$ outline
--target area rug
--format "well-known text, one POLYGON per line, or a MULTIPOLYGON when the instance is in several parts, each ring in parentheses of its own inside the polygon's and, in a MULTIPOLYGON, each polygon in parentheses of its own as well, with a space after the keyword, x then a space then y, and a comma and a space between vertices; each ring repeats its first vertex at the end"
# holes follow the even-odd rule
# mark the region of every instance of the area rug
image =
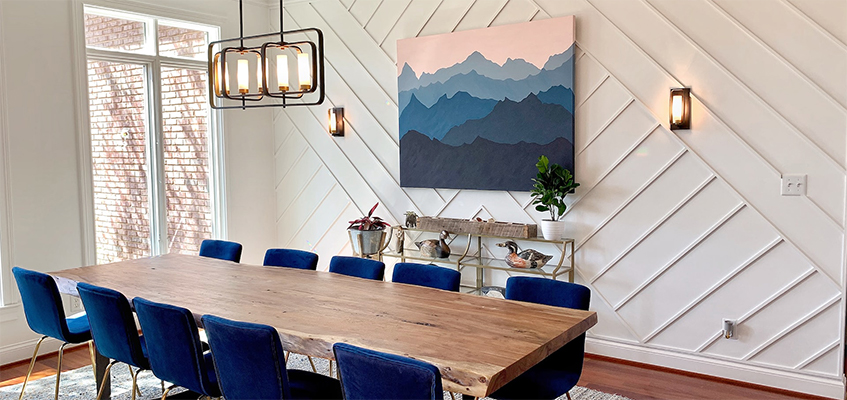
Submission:
MULTIPOLYGON (((63 373, 61 377, 60 400, 91 400, 96 398, 96 393, 92 368, 88 366, 63 373)), ((116 364, 111 370, 112 382, 112 399, 119 400, 131 400, 131 378, 127 366, 123 364, 116 364)), ((55 375, 28 382, 24 400, 52 400, 55 387, 55 375)), ((140 400, 161 399, 161 388, 160 381, 148 371, 142 371, 138 377, 138 385, 142 395, 136 398, 140 400)), ((570 391, 572 400, 631 400, 622 396, 598 391, 581 387, 576 387, 570 391)), ((306 357, 292 354, 288 362, 288 369, 312 370, 306 357)), ((16 400, 20 394, 21 384, 0 388, 0 399, 16 400)), ((319 359, 314 359, 318 371, 323 374, 328 375, 329 365, 327 360, 319 359)), ((445 391, 444 400, 451 400, 449 393, 445 391)), ((179 394, 181 391, 174 389, 171 394, 179 394)), ((181 398, 187 398, 184 392, 181 398)), ((559 399, 565 399, 564 395, 559 399)))

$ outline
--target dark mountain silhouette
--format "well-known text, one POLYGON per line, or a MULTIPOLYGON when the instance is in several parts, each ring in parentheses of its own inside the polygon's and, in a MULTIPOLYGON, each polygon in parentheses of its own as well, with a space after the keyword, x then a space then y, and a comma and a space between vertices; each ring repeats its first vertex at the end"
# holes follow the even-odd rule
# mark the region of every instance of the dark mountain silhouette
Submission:
MULTIPOLYGON (((564 64, 568 61, 573 57, 574 49, 574 44, 569 49, 562 53, 556 54, 549 57, 542 68, 546 70, 552 70, 557 68, 564 64)), ((567 87, 572 87, 571 85, 567 87)))
POLYGON ((432 138, 441 139, 452 128, 462 124, 469 120, 482 118, 489 114, 498 102, 496 100, 475 98, 464 92, 458 92, 449 98, 444 94, 432 107, 428 108, 422 104, 413 96, 410 102, 404 109, 399 119, 399 125, 401 138, 407 131, 414 130, 432 138))
POLYGON ((531 93, 538 93, 557 85, 572 87, 573 73, 573 62, 568 62, 553 70, 545 70, 521 80, 506 79, 498 80, 484 76, 475 71, 453 76, 444 83, 435 83, 416 89, 400 91, 399 95, 400 111, 404 109, 413 94, 424 106, 431 106, 443 95, 451 96, 460 91, 464 91, 477 98, 503 100, 507 98, 515 100, 524 98, 531 93))
POLYGON ((413 89, 439 82, 443 83, 453 76, 474 71, 481 75, 498 80, 512 79, 520 80, 540 72, 538 67, 520 58, 516 59, 509 58, 502 66, 486 58, 476 50, 463 61, 446 68, 442 68, 433 73, 422 73, 418 79, 415 73, 406 63, 397 82, 401 91, 413 89))
POLYGON ((551 104, 557 104, 562 106, 573 114, 574 108, 574 94, 571 89, 566 88, 562 86, 554 86, 546 91, 537 94, 537 96, 542 103, 551 104))
POLYGON ((572 142, 573 126, 573 115, 563 107, 557 104, 543 104, 535 94, 530 94, 520 102, 515 102, 507 99, 498 103, 488 115, 480 119, 470 120, 463 124, 450 129, 440 142, 447 145, 456 146, 472 143, 477 137, 501 144, 516 144, 520 142, 539 144, 543 145, 552 142, 558 138, 565 137, 572 142))
POLYGON ((528 191, 532 189, 532 180, 537 172, 535 165, 540 154, 547 155, 551 161, 573 171, 573 142, 561 137, 545 145, 522 142, 515 144, 499 144, 479 137, 471 143, 460 146, 449 146, 415 131, 405 133, 400 142, 400 159, 401 187, 413 187, 528 191))

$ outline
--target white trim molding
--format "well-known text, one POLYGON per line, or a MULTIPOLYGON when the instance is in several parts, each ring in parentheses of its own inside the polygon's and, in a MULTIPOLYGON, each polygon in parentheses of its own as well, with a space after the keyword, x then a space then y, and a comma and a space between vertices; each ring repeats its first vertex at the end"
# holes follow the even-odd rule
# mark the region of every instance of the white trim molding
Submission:
POLYGON ((733 362, 700 356, 641 346, 605 339, 588 337, 586 341, 586 353, 590 353, 669 368, 744 382, 798 392, 833 398, 843 398, 845 391, 845 383, 843 379, 837 377, 829 378, 812 375, 755 366, 738 362, 733 362))
MULTIPOLYGON (((0 93, 0 306, 14 304, 17 298, 12 281, 11 269, 13 265, 12 248, 11 209, 12 200, 7 186, 10 181, 8 174, 10 170, 9 162, 8 133, 8 127, 6 90, 0 93)), ((5 87, 6 80, 4 64, 5 56, 2 45, 0 48, 0 87, 5 87)), ((0 43, 3 43, 3 30, 0 26, 0 43)))

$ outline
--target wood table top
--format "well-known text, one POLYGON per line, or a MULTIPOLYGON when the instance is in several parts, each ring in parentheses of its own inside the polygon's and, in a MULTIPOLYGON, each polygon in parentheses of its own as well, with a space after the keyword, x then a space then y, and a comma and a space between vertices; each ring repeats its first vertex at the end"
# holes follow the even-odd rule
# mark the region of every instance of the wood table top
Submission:
POLYGON ((75 282, 84 282, 120 291, 129 299, 138 297, 188 308, 198 319, 206 313, 230 319, 272 325, 278 330, 285 348, 296 353, 333 359, 332 344, 341 342, 418 359, 434 364, 441 370, 445 390, 481 397, 490 394, 596 324, 598 315, 592 312, 477 296, 397 283, 367 280, 328 272, 248 265, 197 256, 170 254, 163 256, 84 267, 53 272, 61 292, 76 295, 75 282))

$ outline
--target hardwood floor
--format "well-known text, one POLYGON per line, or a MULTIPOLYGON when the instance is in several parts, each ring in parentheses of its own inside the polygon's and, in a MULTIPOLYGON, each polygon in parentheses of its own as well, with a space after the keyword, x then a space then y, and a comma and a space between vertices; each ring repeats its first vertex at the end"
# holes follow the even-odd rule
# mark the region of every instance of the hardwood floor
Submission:
MULTIPOLYGON (((740 382, 731 381, 600 356, 587 355, 579 385, 608 393, 616 393, 637 400, 667 399, 671 400, 694 399, 822 399, 824 398, 799 393, 783 391, 740 382)), ((0 387, 17 384, 23 381, 29 364, 29 360, 0 366, 0 387)), ((87 346, 81 346, 66 350, 63 362, 63 371, 79 368, 90 364, 87 346)), ((56 374, 57 353, 40 356, 33 371, 32 380, 56 374)))

